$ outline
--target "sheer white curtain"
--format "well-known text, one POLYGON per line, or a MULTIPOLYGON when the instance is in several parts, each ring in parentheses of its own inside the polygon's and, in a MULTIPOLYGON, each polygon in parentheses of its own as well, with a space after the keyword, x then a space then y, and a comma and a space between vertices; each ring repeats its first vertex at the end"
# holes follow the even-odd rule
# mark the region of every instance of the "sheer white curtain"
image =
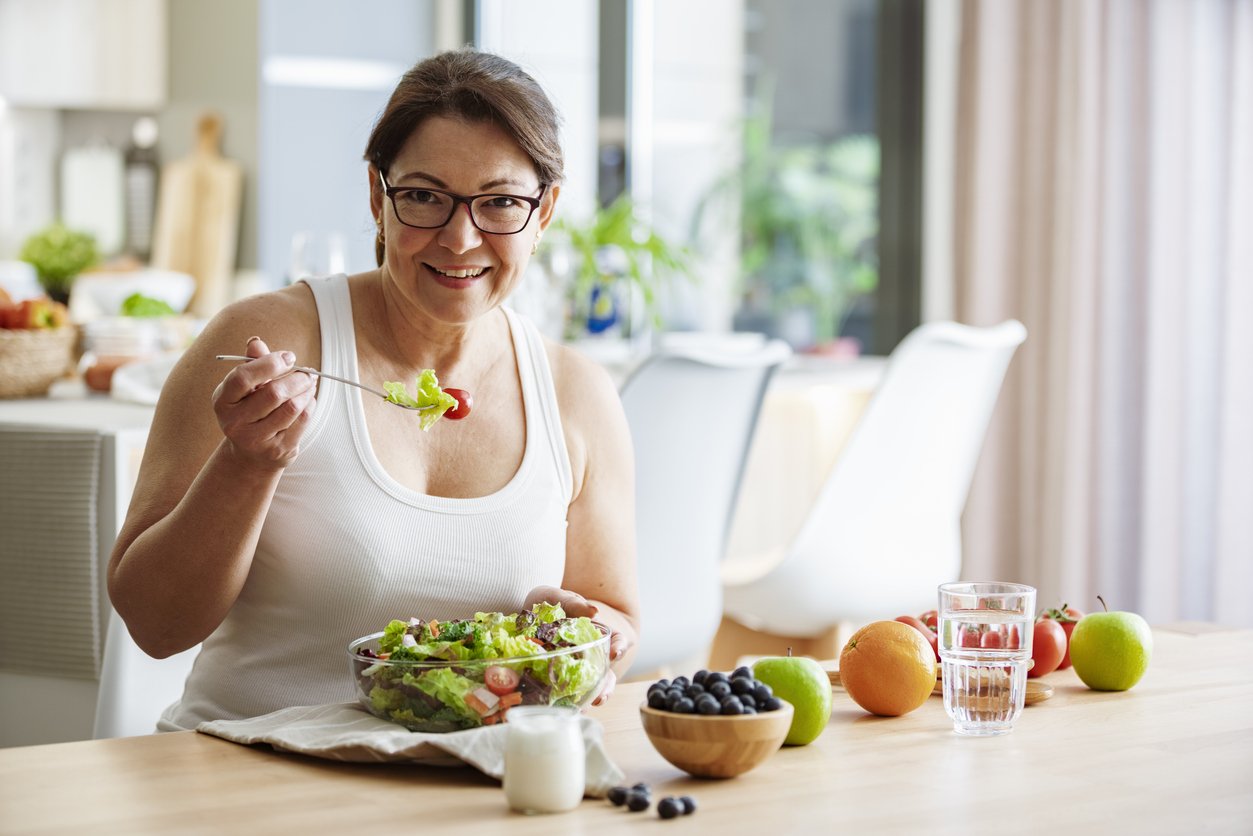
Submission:
POLYGON ((985 325, 1013 315, 1025 322, 1030 337, 1014 361, 967 508, 965 577, 1022 580, 1039 586, 1041 606, 1067 601, 1088 611, 1101 593, 1113 608, 1139 610, 1153 623, 1195 619, 1253 627, 1253 3, 1246 0, 962 0, 960 8, 952 206, 954 311, 958 320, 985 325))

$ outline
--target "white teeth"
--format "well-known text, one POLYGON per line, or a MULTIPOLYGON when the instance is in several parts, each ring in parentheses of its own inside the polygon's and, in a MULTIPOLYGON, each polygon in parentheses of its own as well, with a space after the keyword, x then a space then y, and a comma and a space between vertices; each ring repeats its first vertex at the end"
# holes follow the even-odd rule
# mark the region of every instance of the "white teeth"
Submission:
POLYGON ((454 278, 461 278, 476 277, 482 274, 485 268, 479 268, 460 270, 445 271, 437 268, 432 268, 446 276, 454 278))

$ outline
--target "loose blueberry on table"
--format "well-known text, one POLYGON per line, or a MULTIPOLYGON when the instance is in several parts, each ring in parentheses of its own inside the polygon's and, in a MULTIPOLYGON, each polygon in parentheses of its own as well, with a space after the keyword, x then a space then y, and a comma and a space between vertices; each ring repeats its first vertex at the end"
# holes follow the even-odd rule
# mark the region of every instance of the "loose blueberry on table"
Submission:
MULTIPOLYGON (((642 781, 630 787, 616 786, 610 789, 607 795, 609 801, 615 806, 626 806, 630 812, 640 812, 647 809, 651 802, 651 789, 642 781)), ((659 801, 657 808, 659 818, 668 819, 693 813, 697 806, 695 800, 689 796, 677 797, 667 796, 659 801)))

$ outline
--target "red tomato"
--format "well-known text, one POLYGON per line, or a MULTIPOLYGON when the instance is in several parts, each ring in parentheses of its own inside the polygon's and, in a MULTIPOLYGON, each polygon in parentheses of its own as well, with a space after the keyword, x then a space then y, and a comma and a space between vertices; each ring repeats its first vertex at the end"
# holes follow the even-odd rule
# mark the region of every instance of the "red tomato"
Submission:
POLYGON ((1004 644, 1004 637, 998 632, 994 630, 990 630, 981 635, 980 640, 980 648, 1001 648, 1004 644))
POLYGON ((1010 649, 1017 649, 1020 645, 1020 641, 1019 628, 1016 626, 1012 626, 1009 631, 1008 636, 1008 640, 1006 646, 1010 649))
POLYGON ((1067 636, 1059 623, 1050 619, 1042 618, 1035 623, 1032 642, 1032 657, 1034 664, 1027 674, 1029 678, 1037 678, 1056 670, 1067 648, 1067 636))
POLYGON ((938 612, 935 610, 930 610, 920 615, 919 618, 928 628, 934 632, 938 632, 938 612))
POLYGON ((930 644, 937 661, 939 660, 938 645, 938 638, 935 632, 931 630, 919 619, 912 616, 899 616, 895 620, 913 627, 917 630, 927 639, 930 644))
POLYGON ((484 675, 484 683, 490 692, 498 696, 502 696, 516 690, 520 681, 520 675, 512 669, 501 666, 492 665, 486 668, 484 675))
POLYGON ((470 413, 473 406, 473 400, 471 394, 465 390, 456 388, 444 388, 443 391, 454 398, 457 402, 457 406, 449 409, 444 413, 443 417, 452 420, 459 420, 465 417, 470 413))
POLYGON ((1058 669, 1064 669, 1071 666, 1069 647, 1069 639, 1075 626, 1084 615, 1081 611, 1064 604, 1058 608, 1046 610, 1043 617, 1054 620, 1061 624, 1067 638, 1066 650, 1058 669))
POLYGON ((960 647, 975 648, 980 646, 981 637, 979 631, 973 628, 959 628, 958 641, 960 647))

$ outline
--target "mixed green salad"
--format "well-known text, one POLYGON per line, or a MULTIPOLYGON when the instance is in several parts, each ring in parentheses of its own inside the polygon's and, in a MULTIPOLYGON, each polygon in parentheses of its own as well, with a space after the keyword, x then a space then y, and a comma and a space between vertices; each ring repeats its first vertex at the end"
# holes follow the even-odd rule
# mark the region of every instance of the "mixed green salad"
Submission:
POLYGON ((519 614, 477 613, 473 619, 425 622, 417 618, 390 621, 379 640, 377 652, 365 646, 356 650, 353 660, 358 689, 373 714, 419 731, 453 731, 501 722, 511 707, 519 704, 582 705, 599 684, 608 665, 608 650, 602 630, 586 617, 568 618, 560 605, 541 603, 519 614), (452 663, 430 667, 395 664, 411 661, 452 663), (561 652, 593 643, 597 646, 561 652))
POLYGON ((395 381, 384 381, 383 387, 387 394, 386 400, 416 409, 431 406, 435 408, 423 410, 420 414, 420 426, 422 430, 429 430, 448 410, 457 408, 458 400, 441 389, 437 376, 433 369, 424 369, 416 379, 416 396, 410 396, 404 383, 395 381))

